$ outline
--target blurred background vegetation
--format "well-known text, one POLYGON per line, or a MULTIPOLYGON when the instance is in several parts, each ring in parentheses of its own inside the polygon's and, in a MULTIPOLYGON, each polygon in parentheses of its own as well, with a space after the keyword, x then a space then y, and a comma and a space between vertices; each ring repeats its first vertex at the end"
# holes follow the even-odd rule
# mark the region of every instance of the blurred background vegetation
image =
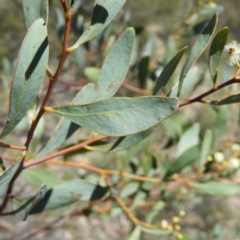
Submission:
MULTIPOLYGON (((180 195, 172 196, 172 201, 168 204, 167 211, 162 213, 161 218, 174 215, 174 210, 184 208, 187 212, 187 216, 183 220, 182 224, 183 232, 188 234, 192 239, 222 239, 235 240, 240 239, 240 226, 239 222, 240 212, 240 204, 239 197, 228 198, 199 196, 193 193, 187 194, 188 189, 182 188, 180 195), (183 205, 179 207, 174 199, 183 198, 188 196, 183 205)), ((137 31, 141 49, 151 34, 157 36, 157 57, 165 54, 168 40, 170 35, 176 36, 176 50, 186 45, 192 45, 195 39, 191 32, 185 31, 186 36, 182 37, 180 32, 178 36, 174 35, 181 25, 181 20, 185 17, 188 0, 140 0, 136 1, 128 0, 122 12, 129 12, 130 23, 137 31)), ((116 212, 112 212, 111 216, 103 214, 91 216, 88 218, 80 217, 75 221, 66 222, 52 232, 42 233, 30 239, 53 239, 57 238, 66 239, 110 239, 114 240, 127 239, 132 230, 132 226, 123 213, 117 216, 116 212)), ((23 39, 26 33, 26 29, 21 0, 0 0, 0 27, 1 31, 0 46, 0 73, 3 73, 4 58, 8 58, 11 62, 16 58, 23 39)), ((221 5, 223 9, 219 15, 218 29, 226 26, 230 28, 229 40, 240 40, 239 24, 240 20, 239 16, 240 2, 236 0, 227 1, 218 0, 214 2, 208 1, 193 1, 194 6, 209 3, 221 5)), ((92 162, 103 168, 107 168, 111 164, 115 166, 129 163, 126 161, 134 161, 133 155, 138 152, 138 157, 144 159, 148 153, 139 151, 143 147, 148 148, 146 141, 136 149, 117 154, 103 155, 96 153, 87 156, 92 162), (111 162, 114 157, 116 164, 111 162), (119 163, 123 158, 125 163, 119 163)), ((49 0, 50 4, 49 29, 50 55, 50 62, 54 65, 56 60, 59 56, 61 47, 61 36, 55 27, 59 21, 56 10, 60 5, 58 0, 49 0)), ((36 227, 45 217, 47 213, 43 213, 40 217, 31 216, 27 222, 19 222, 13 217, 6 217, 0 221, 0 229, 14 233, 36 227)), ((229 108, 232 110, 219 148, 226 148, 229 141, 239 141, 239 105, 229 108)), ((202 129, 212 128, 215 123, 207 120, 206 108, 195 106, 184 109, 186 113, 182 118, 186 116, 187 120, 183 120, 185 130, 195 122, 201 123, 202 129)), ((85 173, 63 166, 52 166, 52 170, 58 172, 65 179, 71 179, 73 175, 79 176, 85 173)), ((77 13, 83 15, 86 19, 90 18, 94 1, 84 0, 77 13)), ((149 140, 152 147, 160 150, 158 132, 149 140)), ((79 35, 78 29, 76 28, 77 18, 73 17, 73 29, 71 37, 73 41, 77 39, 79 35)), ((146 234, 143 239, 170 239, 167 237, 156 237, 146 234)), ((46 221, 50 222, 61 214, 55 211, 46 221)), ((205 59, 203 55, 198 64, 204 69, 205 59)), ((100 66, 99 59, 92 59, 90 64, 100 66)), ((145 211, 140 209, 138 216, 144 216, 145 211)), ((5 109, 8 103, 4 102, 0 109, 5 109)), ((169 149, 163 151, 163 155, 169 155, 169 149)), ((239 182, 238 174, 235 180, 239 182)), ((64 95, 57 95, 60 99, 64 95)), ((24 189, 25 193, 30 189, 24 189)), ((168 144, 165 142, 160 145, 168 144)), ((3 236, 12 236, 8 234, 3 236)))

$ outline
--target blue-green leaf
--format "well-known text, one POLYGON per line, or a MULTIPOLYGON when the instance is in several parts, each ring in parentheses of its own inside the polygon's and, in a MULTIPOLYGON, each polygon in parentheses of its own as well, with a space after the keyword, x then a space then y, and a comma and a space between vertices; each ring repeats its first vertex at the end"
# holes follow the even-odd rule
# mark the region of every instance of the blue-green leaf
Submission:
POLYGON ((91 24, 78 40, 72 47, 74 49, 75 47, 75 49, 80 45, 90 40, 99 34, 103 29, 107 27, 107 26, 117 14, 121 9, 125 3, 126 0, 114 0, 116 1, 108 0, 96 0, 93 12, 91 24))
POLYGON ((217 78, 218 70, 218 66, 222 53, 228 37, 228 33, 229 31, 228 27, 224 27, 224 28, 220 30, 213 40, 210 48, 209 55, 209 70, 213 81, 213 85, 215 86, 217 78))
POLYGON ((119 38, 117 42, 112 46, 106 58, 102 67, 100 76, 98 84, 98 100, 110 98, 114 95, 121 85, 124 80, 130 65, 131 55, 134 42, 135 32, 133 28, 127 28, 124 32, 119 38))
POLYGON ((183 67, 180 77, 179 83, 178 96, 180 95, 184 78, 185 78, 188 72, 192 66, 200 56, 208 44, 213 33, 215 29, 217 21, 217 15, 215 14, 212 18, 209 23, 203 31, 198 39, 195 43, 191 50, 187 59, 183 67))
POLYGON ((6 125, 3 131, 0 135, 0 139, 2 139, 11 132, 20 121, 21 121, 25 114, 32 104, 38 93, 42 83, 45 73, 47 67, 48 57, 48 48, 47 29, 43 19, 38 19, 33 23, 26 36, 24 40, 18 57, 16 66, 13 78, 13 81, 10 96, 10 106, 8 120, 6 125))
POLYGON ((48 21, 48 0, 23 0, 23 6, 24 12, 27 28, 31 28, 30 27, 33 23, 33 22, 39 18, 41 18, 45 21, 46 25, 48 21))
POLYGON ((170 116, 178 107, 178 100, 176 99, 156 97, 142 97, 138 98, 116 98, 99 101, 84 105, 75 105, 52 108, 45 108, 46 111, 57 113, 81 126, 85 127, 91 130, 107 136, 123 136, 141 132, 157 125, 166 118, 170 116))

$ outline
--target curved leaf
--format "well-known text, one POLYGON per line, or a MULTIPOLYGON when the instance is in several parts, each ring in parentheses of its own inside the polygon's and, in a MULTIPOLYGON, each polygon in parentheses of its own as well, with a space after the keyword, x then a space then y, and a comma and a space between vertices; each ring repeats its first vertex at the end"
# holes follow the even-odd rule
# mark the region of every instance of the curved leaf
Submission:
POLYGON ((133 28, 127 28, 124 32, 119 38, 117 42, 112 46, 106 58, 102 67, 100 76, 98 84, 98 100, 110 98, 114 95, 121 85, 124 80, 130 65, 131 55, 134 42, 135 32, 133 28))
POLYGON ((86 181, 78 179, 77 179, 57 186, 47 191, 43 199, 39 202, 35 206, 31 211, 30 214, 33 214, 48 210, 57 208, 71 204, 79 200, 89 201, 93 200, 97 200, 103 198, 108 192, 108 188, 99 186, 99 185, 86 181))
POLYGON ((229 31, 228 27, 225 27, 219 31, 212 42, 209 53, 209 70, 213 81, 213 85, 215 86, 217 78, 218 69, 218 65, 228 37, 228 33, 229 31))
POLYGON ((156 84, 153 91, 153 95, 159 95, 163 92, 164 88, 170 79, 178 64, 181 59, 187 48, 188 47, 184 47, 175 55, 165 67, 161 73, 158 79, 157 80, 156 84))
POLYGON ((84 105, 75 105, 52 108, 45 108, 45 111, 54 112, 63 116, 79 125, 104 135, 111 136, 124 136, 140 132, 148 129, 158 124, 173 113, 178 108, 178 100, 176 99, 156 97, 143 97, 139 98, 117 98, 104 100, 84 105))
POLYGON ((185 63, 182 70, 180 77, 179 83, 178 96, 180 95, 183 82, 183 81, 186 76, 188 72, 192 66, 200 56, 206 47, 209 42, 212 35, 215 29, 217 21, 217 15, 215 14, 212 18, 209 23, 203 31, 198 39, 193 46, 185 63))
POLYGON ((18 57, 13 79, 11 90, 10 99, 10 106, 8 120, 6 125, 3 131, 0 136, 0 139, 2 139, 10 132, 14 129, 16 125, 20 122, 23 117, 32 104, 38 93, 44 77, 47 65, 48 57, 48 48, 47 29, 43 19, 37 19, 33 24, 29 30, 25 38, 21 48, 20 53, 18 57))
POLYGON ((213 182, 201 183, 197 183, 191 182, 190 185, 198 191, 205 194, 208 194, 216 196, 227 196, 231 195, 238 194, 240 193, 240 185, 234 183, 228 182, 215 182, 211 181, 213 182))
MULTIPOLYGON (((38 157, 46 155, 54 150, 63 144, 67 138, 68 138, 80 127, 67 119, 62 118, 58 124, 54 132, 51 137, 48 141, 38 153, 36 157, 38 157)), ((75 97, 72 102, 74 104, 82 104, 94 101, 96 99, 97 95, 96 87, 94 84, 90 83, 90 84, 86 85, 75 97)))
POLYGON ((39 18, 41 18, 45 21, 46 25, 48 21, 48 0, 23 0, 23 6, 24 12, 27 28, 31 28, 30 27, 33 23, 33 22, 39 18))
POLYGON ((108 0, 96 0, 93 12, 91 24, 78 40, 71 48, 75 49, 80 45, 90 40, 99 34, 103 29, 107 27, 107 26, 122 8, 126 1, 127 0, 114 0, 116 1, 108 0))

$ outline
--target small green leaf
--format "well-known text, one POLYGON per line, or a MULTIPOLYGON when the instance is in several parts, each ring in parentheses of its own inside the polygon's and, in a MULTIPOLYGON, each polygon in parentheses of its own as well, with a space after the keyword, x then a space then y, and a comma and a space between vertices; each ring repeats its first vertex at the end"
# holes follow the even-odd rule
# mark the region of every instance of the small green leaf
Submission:
POLYGON ((198 191, 205 194, 208 194, 216 196, 226 196, 238 194, 240 193, 240 185, 234 183, 228 182, 215 182, 211 181, 213 182, 201 183, 195 183, 191 182, 190 185, 198 191))
POLYGON ((174 161, 172 165, 168 170, 166 176, 168 177, 176 173, 178 173, 184 168, 188 165, 192 163, 192 162, 196 160, 199 154, 199 147, 200 146, 196 145, 188 148, 174 161))
POLYGON ((1 173, 0 178, 0 194, 1 196, 6 189, 7 189, 8 185, 10 182, 12 178, 18 169, 19 166, 23 158, 24 157, 20 157, 13 165, 8 168, 3 172, 1 173))
POLYGON ((49 187, 47 188, 51 188, 61 183, 61 181, 58 177, 57 175, 52 172, 45 170, 47 169, 39 168, 26 168, 21 174, 26 181, 31 185, 35 187, 39 187, 40 186, 44 183, 49 187))
POLYGON ((112 46, 107 56, 104 61, 104 63, 102 67, 98 85, 98 100, 110 98, 114 95, 121 85, 124 80, 130 65, 131 55, 134 42, 135 32, 133 28, 127 28, 119 38, 117 42, 112 46))
POLYGON ((217 20, 217 15, 215 14, 212 18, 209 23, 203 31, 198 39, 195 43, 191 50, 187 59, 183 67, 180 77, 179 83, 178 96, 180 95, 183 83, 183 81, 186 76, 188 72, 192 66, 200 56, 204 50, 207 46, 214 31, 216 26, 217 20))
POLYGON ((116 1, 108 0, 96 0, 93 12, 91 24, 78 40, 73 46, 72 48, 76 48, 80 45, 90 40, 99 34, 103 29, 107 27, 107 26, 122 8, 126 1, 127 0, 114 0, 116 1))
POLYGON ((30 214, 40 213, 40 212, 48 210, 57 208, 71 204, 79 200, 90 201, 101 199, 108 193, 108 188, 97 185, 97 184, 82 180, 78 179, 77 179, 57 186, 47 191, 43 199, 39 202, 34 207, 31 211, 30 214))
POLYGON ((201 171, 204 169, 204 166, 207 160, 207 157, 211 149, 212 142, 213 136, 213 134, 211 130, 209 130, 211 129, 207 130, 204 136, 201 147, 200 154, 199 163, 199 167, 201 171))
POLYGON ((25 199, 21 200, 14 198, 12 199, 14 206, 14 212, 19 219, 24 221, 26 220, 28 215, 31 210, 32 209, 43 199, 47 191, 47 188, 45 184, 43 185, 42 185, 35 196, 29 197, 25 199))
POLYGON ((2 139, 11 132, 20 121, 21 121, 25 114, 32 104, 38 93, 40 88, 46 71, 48 59, 48 47, 47 30, 46 25, 42 19, 38 19, 33 23, 26 36, 23 42, 17 61, 16 68, 14 73, 10 96, 10 106, 8 120, 6 125, 3 131, 0 135, 0 139, 2 139))
POLYGON ((181 59, 187 48, 188 47, 184 47, 175 55, 165 67, 161 73, 158 79, 157 80, 156 84, 153 91, 153 95, 159 95, 163 92, 164 88, 167 84, 176 68, 181 59))
MULTIPOLYGON (((54 132, 51 137, 46 144, 39 152, 36 157, 38 157, 46 155, 54 150, 63 144, 67 138, 68 138, 80 127, 74 123, 73 123, 67 119, 62 118, 58 124, 54 132)), ((83 104, 89 102, 91 102, 95 100, 97 96, 96 86, 94 84, 90 83, 91 84, 86 85, 75 97, 72 102, 74 104, 83 104)))
POLYGON ((123 136, 141 132, 159 124, 163 120, 168 117, 177 109, 178 105, 177 99, 154 97, 142 97, 138 98, 116 98, 99 101, 84 105, 75 105, 52 108, 45 108, 46 111, 54 112, 63 116, 79 125, 104 135, 111 136, 123 136))
POLYGON ((239 103, 240 101, 240 93, 237 93, 237 94, 229 96, 229 97, 222 99, 210 101, 207 101, 208 104, 215 105, 224 105, 228 104, 239 103))
POLYGON ((31 28, 30 27, 33 23, 33 22, 39 18, 41 18, 45 21, 46 25, 48 21, 48 8, 49 8, 48 4, 48 0, 23 0, 23 6, 24 12, 27 28, 31 28))
POLYGON ((179 141, 177 148, 176 157, 178 157, 183 153, 189 148, 193 146, 198 144, 199 142, 200 125, 199 124, 195 124, 186 131, 182 134, 182 135, 179 141))
POLYGON ((85 68, 84 69, 84 74, 90 82, 92 82, 96 84, 98 83, 99 78, 101 71, 102 70, 96 67, 87 67, 85 68))
POLYGON ((137 192, 140 186, 140 183, 138 182, 132 182, 127 184, 123 187, 123 188, 120 193, 120 197, 123 198, 125 198, 137 192))
POLYGON ((225 27, 219 31, 213 40, 210 48, 209 55, 209 70, 213 81, 213 85, 215 86, 217 78, 218 70, 218 66, 222 53, 228 37, 228 33, 229 31, 228 27, 225 27))

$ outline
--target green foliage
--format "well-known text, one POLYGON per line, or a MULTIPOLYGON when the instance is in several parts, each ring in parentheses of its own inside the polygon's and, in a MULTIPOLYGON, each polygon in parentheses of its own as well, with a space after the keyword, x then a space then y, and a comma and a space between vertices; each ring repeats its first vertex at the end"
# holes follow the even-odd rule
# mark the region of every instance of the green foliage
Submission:
MULTIPOLYGON (((217 25, 218 15, 223 7, 209 3, 195 4, 189 0, 183 21, 167 41, 165 55, 158 56, 155 45, 160 36, 153 34, 145 40, 141 33, 141 29, 130 27, 130 14, 121 10, 126 0, 95 0, 90 26, 82 14, 91 10, 81 1, 59 1, 57 5, 46 0, 42 1, 23 0, 23 7, 25 19, 28 30, 19 52, 16 65, 4 57, 1 75, 1 103, 9 102, 8 118, 6 123, 1 119, 0 147, 6 151, 1 152, 0 163, 2 170, 0 177, 0 194, 3 195, 0 210, 0 215, 15 215, 21 220, 26 220, 29 214, 40 214, 45 218, 55 215, 45 211, 52 210, 61 214, 60 220, 80 215, 88 216, 94 214, 111 211, 111 216, 125 213, 132 223, 132 230, 127 239, 134 240, 142 239, 146 235, 166 236, 172 239, 191 239, 186 235, 182 235, 181 224, 186 211, 197 203, 202 195, 228 196, 240 193, 240 186, 232 181, 240 165, 240 144, 236 133, 226 133, 226 126, 237 114, 226 106, 217 106, 232 104, 233 108, 240 102, 240 95, 236 85, 240 83, 239 74, 240 45, 235 42, 225 47, 229 32, 228 27, 221 28, 212 41, 217 25), (224 48, 238 67, 234 76, 223 77, 221 59, 224 48), (53 25, 59 37, 53 41, 59 42, 63 39, 61 52, 52 55, 49 62, 49 46, 48 39, 52 39, 53 25), (189 53, 182 43, 187 38, 193 38, 198 35, 189 53), (204 50, 209 47, 209 54, 202 64, 195 63, 200 57, 205 58, 204 50), (12 191, 16 184, 23 186, 26 191, 12 191), (13 164, 5 169, 5 161, 15 160, 13 164), (15 159, 14 151, 22 151, 21 157, 15 159), (55 5, 56 21, 50 16, 55 5), (10 91, 10 100, 6 100, 5 91, 10 91), (13 208, 9 211, 8 202, 13 203, 13 208), (210 80, 213 82, 213 88, 208 89, 210 80), (11 87, 8 79, 13 75, 11 87), (47 164, 40 167, 32 167, 43 163, 47 164), (195 103, 199 103, 200 108, 195 108, 195 103), (78 39, 74 44, 75 32, 78 39), (72 211, 67 210, 73 204, 72 211), (192 104, 188 111, 186 106, 192 104), (210 74, 205 74, 207 68, 210 74), (26 183, 31 187, 25 188, 26 183)), ((41 229, 51 229, 51 225, 41 229)))

